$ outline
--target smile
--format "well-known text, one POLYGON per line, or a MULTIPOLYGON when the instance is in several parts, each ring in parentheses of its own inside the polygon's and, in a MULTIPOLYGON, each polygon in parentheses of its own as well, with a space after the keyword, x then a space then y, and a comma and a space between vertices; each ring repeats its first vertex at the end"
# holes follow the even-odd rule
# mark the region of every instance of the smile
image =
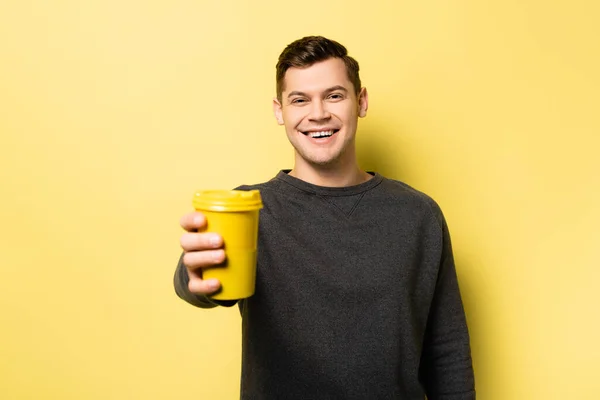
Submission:
POLYGON ((309 136, 312 138, 323 138, 330 137, 339 131, 338 129, 331 129, 333 130, 316 131, 304 132, 300 132, 307 136, 309 136))

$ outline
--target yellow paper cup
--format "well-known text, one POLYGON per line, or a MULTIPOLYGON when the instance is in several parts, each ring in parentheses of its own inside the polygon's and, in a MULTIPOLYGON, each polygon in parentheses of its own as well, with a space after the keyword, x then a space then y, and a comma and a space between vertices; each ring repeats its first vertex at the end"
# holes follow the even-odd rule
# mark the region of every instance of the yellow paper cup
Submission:
POLYGON ((221 290, 210 297, 220 300, 235 300, 249 297, 254 294, 255 286, 259 212, 263 206, 259 190, 241 191, 210 190, 196 192, 193 199, 193 207, 204 214, 207 220, 206 232, 214 232, 220 234, 223 238, 226 257, 225 263, 218 266, 203 269, 203 279, 217 278, 221 283, 221 290))

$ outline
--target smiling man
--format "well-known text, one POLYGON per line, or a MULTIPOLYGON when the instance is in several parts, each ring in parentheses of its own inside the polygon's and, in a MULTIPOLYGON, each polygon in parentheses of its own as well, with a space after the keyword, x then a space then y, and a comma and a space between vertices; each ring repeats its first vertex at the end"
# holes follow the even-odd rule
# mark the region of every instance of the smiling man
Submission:
POLYGON ((176 293, 188 302, 203 309, 238 304, 242 317, 242 399, 385 399, 432 400, 474 400, 475 392, 468 331, 458 285, 448 229, 440 208, 431 198, 403 183, 361 170, 356 159, 355 142, 358 118, 366 116, 368 105, 368 91, 361 86, 358 64, 340 43, 321 37, 306 37, 288 45, 279 58, 276 69, 277 96, 272 105, 277 122, 284 127, 295 152, 294 169, 281 171, 270 182, 238 188, 242 190, 260 189, 264 205, 260 215, 256 292, 251 298, 234 301, 215 301, 209 296, 220 287, 219 281, 202 279, 202 268, 218 266, 226 259, 222 238, 213 233, 200 232, 205 224, 204 215, 196 212, 182 216, 181 225, 187 232, 181 236, 182 255, 174 279, 176 293))
POLYGON ((365 117, 368 106, 368 97, 366 88, 361 88, 358 76, 358 63, 346 55, 344 59, 343 51, 337 52, 340 56, 318 61, 307 67, 303 58, 295 53, 296 48, 300 43, 291 45, 282 55, 277 67, 277 99, 274 99, 274 113, 279 124, 285 126, 288 138, 295 149, 295 165, 290 175, 315 184, 326 186, 345 186, 362 182, 372 177, 359 169, 356 159, 355 144, 358 117, 365 117))

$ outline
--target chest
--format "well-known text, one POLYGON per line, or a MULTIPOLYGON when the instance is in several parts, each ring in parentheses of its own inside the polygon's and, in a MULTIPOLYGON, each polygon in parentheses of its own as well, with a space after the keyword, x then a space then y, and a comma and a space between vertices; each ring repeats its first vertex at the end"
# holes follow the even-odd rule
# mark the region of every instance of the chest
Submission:
POLYGON ((370 213, 353 205, 351 213, 335 204, 318 199, 310 204, 288 206, 285 213, 268 212, 261 215, 259 231, 258 266, 258 282, 272 291, 278 288, 283 292, 305 288, 338 295, 354 295, 359 291, 365 294, 402 290, 409 293, 419 290, 419 285, 435 277, 440 256, 440 241, 439 230, 433 221, 425 214, 396 207, 370 213))

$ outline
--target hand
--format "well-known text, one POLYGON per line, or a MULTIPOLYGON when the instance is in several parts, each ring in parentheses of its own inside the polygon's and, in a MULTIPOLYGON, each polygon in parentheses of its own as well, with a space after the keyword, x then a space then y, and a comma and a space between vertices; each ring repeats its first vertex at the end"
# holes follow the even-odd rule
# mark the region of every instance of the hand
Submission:
POLYGON ((189 281, 188 287, 190 291, 195 294, 205 295, 213 293, 219 289, 221 284, 217 279, 202 280, 202 269, 223 263, 225 259, 225 253, 223 248, 223 240, 221 236, 215 233, 199 232, 206 227, 206 218, 201 212, 193 212, 183 216, 180 221, 180 224, 187 232, 182 235, 180 241, 181 246, 184 251, 183 263, 187 270, 189 281))

